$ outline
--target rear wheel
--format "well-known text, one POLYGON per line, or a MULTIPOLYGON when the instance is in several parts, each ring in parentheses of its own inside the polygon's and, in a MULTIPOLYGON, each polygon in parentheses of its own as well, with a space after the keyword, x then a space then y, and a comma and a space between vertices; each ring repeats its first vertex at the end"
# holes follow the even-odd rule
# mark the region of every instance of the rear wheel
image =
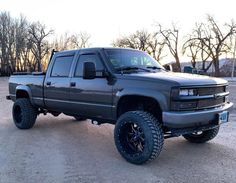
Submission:
POLYGON ((18 127, 20 129, 29 129, 33 127, 35 123, 37 116, 37 109, 33 107, 29 100, 30 99, 24 98, 19 98, 21 99, 17 99, 14 104, 13 107, 12 113, 14 122, 17 128, 18 127))
POLYGON ((190 134, 183 135, 184 138, 190 142, 195 143, 204 143, 211 140, 216 137, 219 131, 219 127, 216 127, 216 128, 209 130, 199 132, 190 134))
POLYGON ((164 141, 164 137, 162 129, 159 122, 157 120, 152 114, 142 111, 131 111, 121 115, 116 124, 114 133, 115 143, 118 150, 123 157, 129 162, 136 164, 142 164, 148 161, 155 159, 160 153, 162 149, 164 141))

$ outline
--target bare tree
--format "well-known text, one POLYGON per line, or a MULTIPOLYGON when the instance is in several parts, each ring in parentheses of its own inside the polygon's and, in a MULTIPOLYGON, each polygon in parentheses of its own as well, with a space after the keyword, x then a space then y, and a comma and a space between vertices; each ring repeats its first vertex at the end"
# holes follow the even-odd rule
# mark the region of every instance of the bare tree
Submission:
POLYGON ((113 41, 112 45, 115 47, 123 47, 137 49, 148 52, 151 55, 157 60, 161 60, 164 56, 162 56, 164 45, 163 39, 160 39, 156 33, 150 33, 144 30, 139 30, 141 31, 136 31, 136 32, 130 35, 119 38, 114 41, 113 41))
POLYGON ((156 33, 152 33, 149 38, 148 43, 147 41, 148 47, 147 52, 151 55, 157 60, 159 61, 163 59, 163 58, 168 55, 163 55, 163 52, 165 44, 165 39, 164 39, 159 35, 161 34, 156 33))
POLYGON ((26 49, 27 47, 28 39, 28 33, 27 31, 28 27, 28 23, 26 19, 22 14, 20 17, 20 18, 15 20, 15 57, 15 62, 16 68, 14 69, 18 72, 22 71, 26 71, 27 69, 27 59, 29 58, 25 58, 24 55, 25 50, 27 50, 28 53, 29 52, 31 51, 26 49))
POLYGON ((90 34, 89 34, 86 32, 81 32, 78 34, 72 35, 71 37, 71 41, 75 46, 75 48, 85 48, 90 46, 90 45, 89 41, 91 37, 90 34))
POLYGON ((48 41, 48 37, 53 33, 53 30, 47 30, 45 25, 38 22, 29 23, 27 19, 22 15, 17 19, 12 18, 8 12, 0 12, 0 75, 9 75, 13 72, 30 71, 40 71, 46 67, 48 61, 49 55, 49 51, 51 47, 55 48, 59 50, 80 48, 84 48, 89 46, 90 35, 86 32, 82 32, 78 34, 74 34, 70 35, 66 34, 59 39, 51 43, 48 41))
POLYGON ((8 12, 2 12, 0 15, 0 47, 1 53, 0 51, 1 71, 1 75, 9 75, 13 72, 18 71, 25 71, 27 68, 27 60, 29 53, 31 50, 30 49, 26 49, 28 42, 28 22, 25 17, 21 15, 19 19, 13 19, 8 12), (27 54, 25 54, 25 50, 27 50, 27 54))
POLYGON ((13 71, 12 70, 10 63, 10 59, 12 56, 12 51, 14 35, 11 34, 13 34, 12 27, 12 18, 11 18, 9 13, 7 12, 2 12, 0 15, 0 46, 1 50, 0 54, 1 66, 1 74, 4 75, 11 75, 9 74, 13 71))
POLYGON ((86 32, 82 32, 78 34, 72 34, 66 33, 58 38, 54 39, 54 40, 51 45, 51 47, 57 50, 65 50, 72 49, 85 48, 90 46, 90 45, 89 41, 91 36, 87 33, 86 32))
MULTIPOLYGON (((52 42, 48 42, 48 37, 53 34, 53 30, 47 30, 45 25, 38 22, 29 23, 27 19, 22 15, 16 19, 12 18, 8 12, 0 12, 0 71, 1 75, 9 75, 13 72, 18 71, 41 71, 42 67, 46 67, 49 56, 49 50, 52 48, 59 50, 82 48, 89 47, 90 35, 84 31, 77 34, 70 34, 66 33, 52 42)), ((213 17, 208 15, 206 23, 197 24, 188 38, 184 43, 182 47, 182 53, 190 57, 193 67, 196 67, 197 61, 202 61, 202 70, 206 71, 213 65, 215 69, 215 77, 220 75, 219 61, 220 57, 224 54, 230 53, 232 46, 232 37, 236 35, 236 23, 233 21, 220 27, 213 17), (210 58, 211 62, 207 62, 210 58)), ((145 51, 152 55, 156 60, 160 61, 165 56, 163 51, 166 47, 175 59, 176 65, 176 71, 181 71, 179 53, 180 44, 179 35, 179 31, 174 24, 171 29, 163 29, 161 25, 158 23, 156 32, 150 32, 143 30, 136 31, 136 32, 127 36, 120 37, 113 42, 113 46, 124 47, 128 47, 145 51)))
POLYGON ((229 40, 231 36, 235 33, 236 29, 236 25, 234 21, 233 22, 232 20, 230 24, 224 24, 224 26, 220 28, 220 27, 217 23, 212 16, 208 15, 207 18, 207 22, 206 24, 202 23, 197 25, 195 29, 193 31, 193 35, 191 39, 188 41, 198 41, 199 45, 200 43, 206 55, 207 53, 211 59, 215 69, 215 76, 220 76, 219 60, 221 55, 226 53, 230 51, 231 49, 231 44, 229 44, 229 40))
POLYGON ((36 60, 36 65, 37 71, 42 71, 42 68, 41 63, 43 59, 49 52, 49 44, 47 40, 46 39, 49 35, 53 34, 53 30, 46 31, 46 26, 42 24, 39 22, 34 22, 29 26, 29 30, 28 30, 30 38, 29 36, 30 42, 32 45, 30 45, 31 49, 32 52, 36 60))
MULTIPOLYGON (((202 65, 202 68, 201 68, 205 73, 211 67, 212 63, 211 61, 206 68, 206 61, 209 59, 210 55, 206 46, 201 42, 197 40, 192 38, 192 35, 189 35, 189 37, 185 43, 183 45, 182 52, 183 50, 183 55, 185 54, 189 57, 191 58, 191 63, 194 69, 196 66, 197 61, 201 61, 202 65)), ((198 31, 198 37, 201 37, 201 31, 198 31)))
POLYGON ((147 50, 149 46, 148 43, 151 36, 151 34, 146 31, 142 30, 143 31, 137 31, 134 33, 130 35, 126 36, 124 36, 115 40, 112 44, 117 47, 127 47, 144 51, 148 51, 147 50))
POLYGON ((158 27, 157 34, 159 34, 163 37, 165 41, 164 42, 165 44, 168 48, 171 54, 175 59, 176 64, 176 68, 175 70, 179 72, 181 71, 180 61, 179 56, 179 30, 175 27, 177 26, 173 25, 172 29, 163 29, 161 25, 159 24, 156 26, 158 27))
POLYGON ((183 48, 183 54, 185 54, 189 57, 191 58, 191 63, 194 69, 196 67, 197 57, 200 50, 199 45, 200 43, 194 41, 190 39, 184 43, 183 48))

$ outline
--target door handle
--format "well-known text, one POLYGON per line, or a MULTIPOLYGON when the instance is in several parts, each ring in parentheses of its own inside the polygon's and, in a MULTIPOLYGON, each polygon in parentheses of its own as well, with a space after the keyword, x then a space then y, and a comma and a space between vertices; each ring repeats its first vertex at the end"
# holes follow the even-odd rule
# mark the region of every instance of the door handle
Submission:
POLYGON ((76 86, 76 82, 71 82, 70 85, 71 87, 75 87, 76 86))
POLYGON ((50 80, 49 82, 48 80, 46 83, 47 86, 50 86, 51 84, 50 80))

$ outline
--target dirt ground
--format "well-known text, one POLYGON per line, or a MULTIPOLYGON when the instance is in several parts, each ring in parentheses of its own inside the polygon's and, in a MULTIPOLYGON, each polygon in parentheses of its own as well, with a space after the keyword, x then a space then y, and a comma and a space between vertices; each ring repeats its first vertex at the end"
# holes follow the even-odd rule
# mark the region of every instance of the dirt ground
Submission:
MULTIPOLYGON (((62 115, 56 118, 51 115, 44 116, 40 115, 37 120, 36 125, 30 130, 18 130, 13 123, 11 115, 12 102, 5 99, 5 97, 8 93, 7 78, 0 78, 0 182, 5 183, 20 182, 24 183, 31 182, 48 182, 53 183, 66 182, 87 182, 85 183, 96 182, 106 183, 115 182, 139 183, 186 182, 186 183, 193 182, 235 182, 236 178, 236 107, 231 111, 230 122, 221 126, 221 130, 215 139, 205 144, 194 144, 188 143, 183 137, 174 138, 166 140, 161 155, 155 161, 141 166, 133 165, 127 162, 120 156, 115 147, 113 139, 113 132, 114 126, 108 125, 94 126, 89 121, 77 122, 72 118, 62 115)), ((236 104, 236 82, 230 84, 231 100, 236 104)))

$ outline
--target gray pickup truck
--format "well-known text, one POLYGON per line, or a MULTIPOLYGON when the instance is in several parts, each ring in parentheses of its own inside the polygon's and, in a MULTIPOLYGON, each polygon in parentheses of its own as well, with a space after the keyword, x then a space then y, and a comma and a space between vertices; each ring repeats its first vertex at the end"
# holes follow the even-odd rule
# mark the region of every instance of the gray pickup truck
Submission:
POLYGON ((135 164, 141 164, 154 159, 159 155, 163 147, 164 139, 172 137, 182 136, 189 141, 195 143, 203 143, 212 139, 216 136, 222 123, 228 122, 229 114, 228 110, 233 104, 228 101, 228 82, 222 79, 191 74, 175 73, 166 70, 155 60, 144 52, 132 49, 110 48, 90 48, 83 49, 57 52, 53 53, 46 73, 16 73, 11 76, 9 80, 9 94, 6 98, 14 101, 12 113, 14 122, 19 129, 30 129, 35 123, 37 116, 41 113, 45 114, 50 113, 57 117, 60 113, 72 116, 78 121, 88 119, 97 124, 108 123, 115 124, 114 137, 116 146, 121 155, 128 161, 135 164))

